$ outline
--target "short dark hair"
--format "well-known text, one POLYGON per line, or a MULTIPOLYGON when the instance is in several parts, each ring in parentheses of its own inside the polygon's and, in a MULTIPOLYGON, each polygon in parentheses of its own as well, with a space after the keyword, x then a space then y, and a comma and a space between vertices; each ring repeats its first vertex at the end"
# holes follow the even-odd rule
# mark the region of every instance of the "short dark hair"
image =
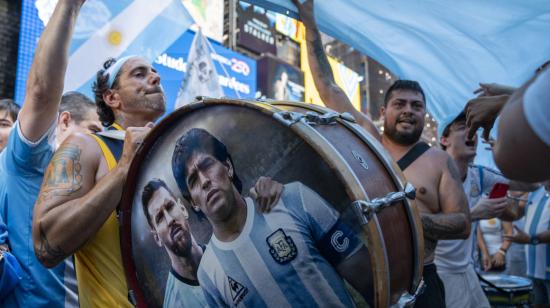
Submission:
POLYGON ((421 94, 425 104, 426 102, 425 95, 423 90, 419 83, 417 81, 409 80, 396 80, 390 87, 386 92, 384 100, 384 106, 388 106, 387 105, 388 102, 391 97, 392 92, 399 90, 408 90, 417 92, 421 94))
POLYGON ((232 178, 233 183, 239 192, 242 192, 242 183, 237 175, 233 161, 224 144, 204 129, 193 128, 183 135, 177 140, 172 159, 172 170, 177 184, 183 196, 187 201, 191 202, 191 199, 186 180, 187 164, 188 160, 196 153, 206 153, 212 155, 219 161, 224 163, 228 159, 235 170, 232 178))
POLYGON ((0 99, 0 110, 5 110, 7 111, 7 115, 15 122, 17 120, 18 114, 20 110, 20 107, 14 100, 10 99, 0 99))
POLYGON ((94 102, 89 98, 83 94, 75 91, 71 91, 64 94, 61 99, 60 107, 59 112, 69 112, 71 115, 71 119, 77 124, 81 123, 82 121, 86 120, 86 116, 89 111, 95 106, 94 102))
POLYGON ((142 201, 142 207, 145 215, 147 219, 148 223, 151 228, 154 228, 150 217, 148 211, 148 207, 149 203, 153 196, 155 192, 161 188, 166 189, 173 197, 173 194, 164 181, 158 178, 154 178, 149 181, 143 189, 141 201, 142 201))
POLYGON ((19 115, 19 110, 21 110, 21 108, 13 99, 7 98, 2 98, 4 99, 0 99, 0 110, 5 110, 8 112, 8 116, 15 122, 17 119, 17 115, 19 115))
POLYGON ((107 127, 113 124, 115 120, 115 116, 113 111, 106 103, 103 98, 103 94, 110 89, 118 89, 118 84, 119 78, 122 70, 119 71, 113 82, 112 87, 110 87, 108 82, 109 78, 109 74, 105 73, 107 69, 116 63, 116 59, 110 58, 105 61, 103 65, 103 69, 99 70, 96 75, 96 81, 93 83, 92 88, 95 96, 95 100, 97 108, 97 112, 100 120, 103 126, 107 127))
MULTIPOLYGON (((464 112, 462 112, 450 123, 445 127, 442 133, 440 138, 447 137, 449 136, 451 127, 454 124, 460 122, 466 122, 466 116, 464 112)), ((441 148, 445 151, 447 147, 440 142, 440 144, 441 148)))

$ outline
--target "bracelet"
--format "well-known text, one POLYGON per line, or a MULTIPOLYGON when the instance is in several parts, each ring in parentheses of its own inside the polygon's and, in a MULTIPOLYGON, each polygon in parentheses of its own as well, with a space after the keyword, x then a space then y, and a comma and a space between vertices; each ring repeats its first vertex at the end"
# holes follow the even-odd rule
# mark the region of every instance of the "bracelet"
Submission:
POLYGON ((501 255, 506 256, 506 251, 501 248, 501 249, 498 250, 498 253, 503 254, 501 255))

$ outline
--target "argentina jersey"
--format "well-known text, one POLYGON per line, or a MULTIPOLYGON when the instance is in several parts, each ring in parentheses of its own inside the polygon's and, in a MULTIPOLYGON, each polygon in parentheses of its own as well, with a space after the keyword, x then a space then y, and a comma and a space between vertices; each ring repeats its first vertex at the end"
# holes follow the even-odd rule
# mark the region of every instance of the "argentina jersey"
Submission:
MULTIPOLYGON (((550 196, 543 186, 530 194, 526 212, 526 218, 524 230, 527 233, 532 236, 550 229, 550 196)), ((537 245, 525 245, 525 249, 527 257, 527 275, 533 277, 546 280, 550 280, 550 245, 546 244, 541 244, 537 245)))
POLYGON ((282 197, 270 213, 265 214, 257 213, 253 200, 246 198, 247 215, 243 230, 236 239, 230 242, 221 242, 213 235, 201 260, 198 272, 198 279, 210 306, 255 307, 318 307, 353 307, 354 305, 342 279, 333 266, 354 254, 364 246, 351 230, 340 222, 338 213, 333 209, 317 194, 302 184, 296 182, 285 185, 282 197))

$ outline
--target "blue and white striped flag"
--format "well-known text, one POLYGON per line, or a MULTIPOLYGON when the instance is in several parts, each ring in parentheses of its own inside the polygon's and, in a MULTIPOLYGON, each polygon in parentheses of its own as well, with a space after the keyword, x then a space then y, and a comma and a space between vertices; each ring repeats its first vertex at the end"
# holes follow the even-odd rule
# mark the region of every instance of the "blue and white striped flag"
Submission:
POLYGON ((115 1, 105 0, 87 0, 84 5, 78 18, 71 45, 69 63, 65 81, 65 91, 76 90, 91 96, 91 86, 95 78, 95 74, 102 66, 105 60, 110 57, 118 58, 127 55, 133 54, 143 56, 152 61, 182 35, 194 22, 192 18, 180 0, 119 0, 115 1))
MULTIPOLYGON (((320 30, 372 57, 403 79, 419 80, 426 93, 428 110, 439 120, 459 112, 478 86, 478 82, 495 82, 518 86, 533 76, 535 69, 550 58, 550 2, 546 0, 487 0, 483 1, 471 0, 460 1, 442 0, 398 0, 386 1, 346 0, 328 1, 314 0, 316 19, 320 30)), ((280 12, 296 16, 296 9, 290 0, 250 0, 249 2, 280 12)))

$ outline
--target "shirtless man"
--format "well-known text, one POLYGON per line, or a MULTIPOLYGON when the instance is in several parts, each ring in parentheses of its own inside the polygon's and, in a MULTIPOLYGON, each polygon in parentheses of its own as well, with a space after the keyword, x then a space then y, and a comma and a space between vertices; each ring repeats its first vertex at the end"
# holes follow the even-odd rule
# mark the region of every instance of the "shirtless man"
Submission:
MULTIPOLYGON (((470 232, 470 220, 467 201, 456 165, 450 156, 443 151, 435 148, 430 148, 403 171, 407 180, 413 184, 417 192, 416 203, 420 212, 424 231, 425 253, 424 279, 427 286, 425 291, 417 300, 416 307, 445 307, 444 290, 433 263, 436 244, 438 239, 466 239, 470 232)), ((328 107, 337 111, 351 113, 362 127, 379 140, 396 162, 420 142, 426 112, 425 95, 416 81, 397 81, 386 93, 385 102, 380 112, 384 117, 384 133, 381 135, 370 119, 355 109, 343 90, 335 83, 332 71, 325 54, 320 35, 314 19, 312 0, 301 4, 296 0, 292 0, 299 10, 301 19, 306 27, 306 37, 308 52, 308 60, 316 87, 322 100, 328 107)))

